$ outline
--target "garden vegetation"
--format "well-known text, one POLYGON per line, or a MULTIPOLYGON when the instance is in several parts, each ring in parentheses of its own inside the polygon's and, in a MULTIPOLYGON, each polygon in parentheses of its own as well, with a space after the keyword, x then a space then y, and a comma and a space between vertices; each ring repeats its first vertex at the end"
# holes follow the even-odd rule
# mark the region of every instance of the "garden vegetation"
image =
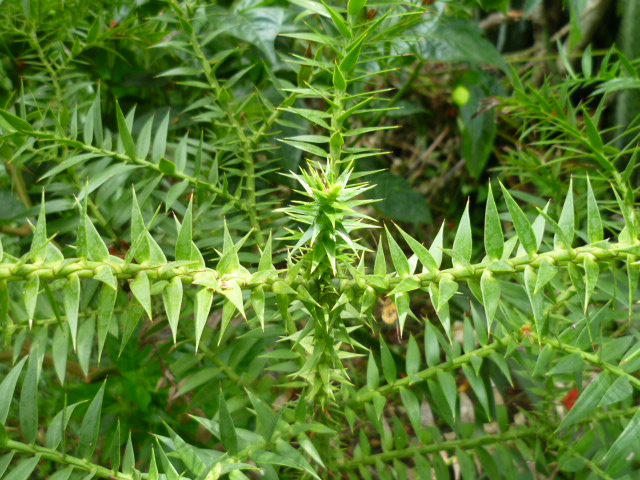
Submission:
POLYGON ((614 2, 623 10, 619 46, 593 47, 593 16, 602 2, 566 1, 564 33, 545 32, 543 49, 524 57, 502 51, 513 20, 524 26, 548 3, 532 0, 373 1, 253 0, 206 2, 195 0, 5 0, 0 3, 0 327, 0 477, 7 480, 352 479, 634 479, 640 471, 640 350, 639 333, 640 219, 637 208, 639 68, 630 22, 640 14, 632 1, 614 2), (486 25, 497 18, 498 37, 486 25))

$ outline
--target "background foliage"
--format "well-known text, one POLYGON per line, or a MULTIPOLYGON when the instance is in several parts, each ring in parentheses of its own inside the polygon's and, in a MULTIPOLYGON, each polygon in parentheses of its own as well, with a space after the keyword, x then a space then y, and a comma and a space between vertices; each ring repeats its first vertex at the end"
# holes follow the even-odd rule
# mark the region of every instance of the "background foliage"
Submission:
POLYGON ((0 3, 0 327, 0 478, 110 479, 460 478, 636 478, 640 448, 638 310, 637 119, 640 81, 635 26, 640 11, 633 0, 537 0, 365 1, 136 1, 6 0, 0 3))

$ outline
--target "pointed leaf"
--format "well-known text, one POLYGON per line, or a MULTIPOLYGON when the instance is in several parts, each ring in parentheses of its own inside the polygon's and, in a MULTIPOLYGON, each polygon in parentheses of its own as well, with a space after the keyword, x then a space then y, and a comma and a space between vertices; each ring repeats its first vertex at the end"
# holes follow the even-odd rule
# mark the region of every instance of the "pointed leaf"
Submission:
POLYGON ((151 143, 151 134, 153 126, 154 120, 155 115, 151 115, 148 119, 140 131, 136 147, 136 157, 142 159, 146 159, 147 155, 148 155, 151 143))
POLYGON ((102 238, 97 231, 95 227, 87 215, 85 210, 82 222, 84 225, 84 229, 87 252, 87 256, 90 260, 102 262, 108 261, 109 257, 109 251, 102 238))
POLYGON ((266 244, 262 250, 258 269, 259 272, 266 271, 274 270, 272 255, 272 241, 271 232, 269 232, 269 236, 266 244))
POLYGON ((159 480, 159 474, 155 458, 155 450, 153 446, 152 447, 151 454, 151 458, 149 467, 148 476, 148 480, 159 480))
POLYGON ((456 416, 457 386, 454 376, 450 373, 439 370, 437 372, 437 379, 440 386, 444 395, 444 397, 455 420, 456 416))
POLYGON ((366 37, 365 35, 361 35, 359 39, 352 43, 349 50, 340 63, 340 68, 344 73, 348 73, 352 72, 355 68, 358 62, 362 46, 366 37))
POLYGON ((37 274, 33 272, 27 279, 25 283, 24 290, 24 299, 27 317, 29 321, 30 327, 33 323, 37 302, 40 284, 39 278, 37 274))
POLYGON ((134 142, 129 128, 127 124, 126 120, 120 107, 118 102, 116 100, 116 110, 117 122, 120 139, 127 155, 131 160, 136 160, 136 147, 134 142))
POLYGON ((55 415, 48 427, 45 439, 45 444, 47 448, 56 450, 62 441, 62 436, 67 427, 70 417, 77 406, 84 402, 78 402, 66 407, 55 415))
POLYGON ((572 179, 570 181, 569 188, 561 213, 558 223, 559 226, 562 231, 564 238, 568 244, 564 245, 562 240, 557 234, 554 238, 554 244, 555 248, 570 248, 573 241, 575 225, 573 194, 572 179))
POLYGON ((544 296, 540 294, 536 295, 535 293, 535 286, 537 282, 537 276, 536 272, 530 264, 525 267, 524 277, 525 289, 527 293, 533 314, 536 332, 539 339, 541 334, 540 329, 543 320, 544 300, 544 296))
POLYGON ((182 224, 179 231, 175 251, 175 257, 177 261, 187 261, 192 260, 192 200, 190 200, 189 205, 185 213, 182 224))
POLYGON ((117 291, 118 287, 117 280, 111 267, 107 265, 104 265, 97 268, 94 277, 94 279, 101 282, 112 289, 112 290, 117 291))
POLYGON ((583 266, 585 271, 585 277, 584 312, 586 313, 589 303, 594 291, 598 281, 599 273, 599 268, 598 264, 595 259, 592 255, 587 254, 584 258, 583 266))
POLYGON ((538 267, 538 271, 534 291, 534 295, 538 295, 547 284, 554 278, 558 271, 558 268, 554 265, 553 265, 549 259, 544 259, 540 263, 538 267))
POLYGON ((37 454, 34 456, 26 459, 17 464, 10 473, 3 477, 4 480, 26 480, 30 479, 32 474, 40 460, 41 454, 37 454))
POLYGON ((32 126, 28 122, 17 116, 5 110, 0 109, 0 116, 12 127, 16 130, 20 132, 30 132, 34 130, 32 126))
POLYGON ((158 450, 160 459, 163 467, 163 470, 167 480, 179 480, 180 476, 162 448, 162 447, 156 438, 156 442, 158 446, 158 450))
POLYGON ((396 224, 396 227, 403 237, 422 265, 428 270, 432 273, 438 273, 438 265, 427 248, 420 243, 405 232, 396 224))
POLYGON ((135 330, 142 316, 144 310, 141 306, 137 305, 132 305, 126 312, 123 316, 123 320, 122 321, 124 330, 122 334, 120 347, 118 356, 119 358, 123 351, 135 330))
POLYGON ((117 296, 117 290, 112 289, 109 285, 106 284, 102 286, 100 291, 97 328, 98 338, 98 362, 100 363, 103 348, 113 320, 113 313, 117 296))
POLYGON ((71 274, 68 278, 68 282, 63 291, 64 306, 71 335, 73 348, 75 352, 77 349, 78 315, 80 294, 80 280, 76 274, 71 274))
POLYGON ((407 258, 395 240, 391 235, 385 224, 385 230, 387 235, 387 239, 390 249, 392 261, 394 265, 399 276, 403 276, 410 275, 410 267, 407 258))
POLYGON ((395 382, 397 373, 396 368, 395 362, 392 354, 387 344, 381 336, 380 341, 381 357, 383 374, 389 386, 395 382))
POLYGON ((609 372, 602 372, 590 383, 580 395, 574 406, 568 413, 557 429, 559 431, 567 428, 588 416, 593 414, 595 409, 601 401, 612 383, 609 372))
POLYGON ((28 357, 25 356, 14 366, 4 378, 0 384, 0 425, 4 425, 6 421, 17 382, 24 365, 28 357))
POLYGON ((151 302, 150 284, 148 276, 145 270, 141 270, 129 284, 131 291, 136 299, 144 309, 149 319, 153 320, 151 302))
POLYGON ((605 458, 606 459, 617 456, 622 453, 629 452, 637 442, 638 437, 640 434, 640 409, 636 409, 635 413, 623 431, 606 453, 605 458))
POLYGON ((382 237, 379 237, 378 245, 377 247, 374 265, 374 274, 382 276, 386 275, 387 268, 386 263, 386 259, 382 242, 382 237))
POLYGON ((437 305, 436 310, 439 311, 444 307, 458 290, 458 283, 454 281, 452 275, 448 274, 443 274, 440 279, 438 286, 439 293, 437 301, 437 305))
POLYGON ((591 185, 588 176, 587 178, 587 227, 589 242, 594 243, 604 240, 603 226, 599 210, 591 185))
POLYGON ((366 381, 367 386, 372 390, 378 389, 379 383, 379 370, 376 362, 372 352, 370 350, 367 364, 366 381))
POLYGON ((78 336, 77 355, 80 366, 85 376, 88 376, 91 357, 92 348, 95 342, 95 327, 96 323, 95 319, 95 315, 92 315, 83 322, 78 331, 78 336))
POLYGON ((497 208, 492 191, 491 184, 489 184, 486 206, 484 230, 484 239, 485 249, 490 259, 499 259, 502 257, 504 246, 504 237, 498 211, 497 208))
POLYGON ((129 432, 124 454, 122 461, 122 471, 127 475, 133 476, 135 469, 135 455, 132 442, 131 436, 131 432, 129 432))
POLYGON ((224 448, 234 456, 238 454, 238 440, 233 420, 228 410, 227 405, 221 389, 220 391, 219 419, 220 421, 220 435, 224 448))
POLYGON ((468 365, 463 365, 462 368, 467 379, 478 401, 482 407, 487 417, 491 419, 491 411, 489 405, 489 400, 486 388, 482 378, 478 377, 472 368, 468 365))
POLYGON ((183 288, 182 283, 179 277, 174 277, 164 289, 162 295, 163 302, 174 341, 175 344, 177 337, 177 329, 180 315, 183 293, 183 288))
POLYGON ((433 241, 431 247, 429 248, 429 252, 434 260, 438 268, 441 266, 443 250, 444 220, 443 221, 437 235, 433 241))
POLYGON ((412 334, 409 339, 407 350, 406 361, 406 372, 408 376, 415 375, 419 371, 421 364, 421 355, 420 348, 412 334))
POLYGON ((52 344, 52 352, 54 368, 59 379, 61 385, 63 385, 65 381, 68 352, 69 337, 66 325, 62 326, 58 326, 55 331, 52 344))
POLYGON ((483 271, 480 282, 482 297, 482 301, 485 308, 487 323, 487 330, 491 332, 491 326, 495 317, 500 301, 500 295, 501 293, 499 281, 490 271, 483 271))
POLYGON ((518 238, 528 255, 531 256, 535 254, 537 250, 537 239, 529 221, 508 191, 501 182, 500 185, 504 195, 507 206, 512 218, 513 223, 515 227, 518 238))
MULTIPOLYGON (((246 318, 244 307, 244 302, 241 288, 236 280, 230 280, 226 281, 222 287, 222 294, 231 301, 238 311, 240 312, 242 316, 246 318)), ((274 292, 278 293, 276 284, 282 284, 286 286, 285 282, 274 282, 273 286, 274 292)), ((292 291, 294 295, 297 292, 292 291)))
POLYGON ((196 295, 195 320, 196 318, 195 327, 195 342, 196 354, 198 351, 198 346, 209 315, 213 299, 213 291, 207 288, 201 288, 196 295))
POLYGON ((327 11, 330 15, 334 23, 342 35, 347 38, 352 38, 352 34, 350 29, 341 14, 337 12, 332 8, 323 0, 320 0, 325 7, 327 11))
POLYGON ((157 164, 161 158, 165 156, 166 147, 167 135, 170 117, 170 111, 168 110, 163 119, 160 125, 156 131, 156 134, 153 142, 152 153, 152 161, 157 164))
POLYGON ((608 389, 600 402, 599 406, 605 406, 619 402, 631 396, 634 390, 631 384, 627 378, 621 376, 616 379, 608 389))
POLYGON ((46 247, 49 242, 47 236, 46 223, 45 204, 44 189, 41 198, 41 205, 37 223, 32 239, 31 247, 30 249, 32 261, 35 263, 46 262, 46 247))
POLYGON ((362 11, 367 2, 367 0, 349 0, 347 8, 350 15, 356 15, 362 11))
MULTIPOLYGON (((453 245, 453 250, 461 256, 465 260, 469 262, 471 258, 472 248, 472 235, 469 214, 469 202, 468 200, 456 233, 453 245)), ((454 256, 453 261, 454 266, 460 265, 459 264, 454 256)))
POLYGON ((250 297, 251 304, 253 308, 255 313, 259 320, 263 331, 264 331, 265 327, 265 297, 264 290, 262 286, 256 286, 252 291, 250 297))
POLYGON ((91 402, 83 419, 80 427, 79 438, 79 447, 81 456, 86 459, 90 459, 95 451, 98 439, 100 427, 100 422, 101 410, 106 382, 105 380, 91 402))
POLYGON ((38 407, 37 402, 38 396, 38 366, 37 355, 32 354, 29 357, 27 372, 24 379, 22 390, 20 395, 19 414, 20 425, 25 438, 30 444, 34 444, 36 440, 38 431, 38 407))

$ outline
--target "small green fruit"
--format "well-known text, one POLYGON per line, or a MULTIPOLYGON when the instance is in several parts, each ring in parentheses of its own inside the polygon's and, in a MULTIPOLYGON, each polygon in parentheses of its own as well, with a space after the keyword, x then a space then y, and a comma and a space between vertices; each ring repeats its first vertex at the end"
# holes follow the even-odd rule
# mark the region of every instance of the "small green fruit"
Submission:
POLYGON ((466 87, 462 86, 458 86, 453 90, 452 95, 452 101, 457 105, 461 107, 465 105, 469 102, 470 98, 470 92, 466 87))

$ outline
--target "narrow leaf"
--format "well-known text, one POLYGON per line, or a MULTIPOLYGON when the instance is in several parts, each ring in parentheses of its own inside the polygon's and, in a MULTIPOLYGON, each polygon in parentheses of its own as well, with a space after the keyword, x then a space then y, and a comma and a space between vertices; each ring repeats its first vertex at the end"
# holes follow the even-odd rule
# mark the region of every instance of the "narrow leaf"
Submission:
POLYGON ((106 284, 102 286, 100 292, 98 314, 97 332, 98 334, 98 363, 100 363, 103 348, 113 320, 113 313, 117 296, 117 290, 113 290, 109 285, 106 284))
POLYGON ((492 191, 491 184, 489 184, 485 215, 484 232, 484 239, 485 249, 490 259, 499 259, 502 257, 504 246, 504 237, 498 211, 497 208, 492 191))
POLYGON ((234 456, 238 454, 238 440, 233 420, 228 410, 227 405, 221 389, 220 391, 219 419, 220 421, 220 435, 224 448, 234 456))
POLYGON ((395 382, 397 373, 396 368, 395 361, 391 352, 387 344, 381 336, 380 339, 380 346, 382 366, 383 374, 389 386, 395 382))
MULTIPOLYGON (((469 214, 469 202, 468 200, 455 236, 452 249, 457 253, 465 260, 469 262, 471 258, 472 248, 472 235, 469 214)), ((454 266, 458 266, 459 264, 454 256, 454 258, 452 258, 454 266)))
POLYGON ((120 107, 118 102, 116 100, 116 108, 117 122, 120 139, 121 140, 127 155, 131 160, 136 160, 136 147, 134 142, 129 128, 127 124, 126 120, 120 107))
POLYGON ((183 288, 181 280, 179 277, 174 277, 164 289, 162 295, 163 302, 175 344, 177 337, 177 330, 180 314, 183 292, 183 288))
POLYGON ((537 241, 533 230, 529 221, 525 215, 505 187, 500 183, 507 205, 509 211, 519 239, 523 247, 529 256, 533 256, 537 250, 537 241))
POLYGON ((399 276, 405 276, 411 274, 409 263, 407 258, 395 240, 391 235, 385 224, 385 229, 390 249, 391 257, 393 263, 399 276))
POLYGON ((24 365, 28 357, 25 356, 14 366, 4 378, 0 384, 0 425, 4 425, 6 421, 17 382, 24 365))
POLYGON ((69 337, 66 325, 62 326, 58 326, 55 331, 52 344, 52 352, 54 368, 59 379, 61 385, 63 385, 65 381, 68 352, 69 337))
POLYGON ((151 302, 150 283, 146 271, 141 270, 129 284, 131 290, 134 296, 143 308, 150 320, 153 318, 152 313, 151 302))
POLYGON ((558 235, 554 236, 554 244, 555 248, 570 248, 573 241, 575 226, 573 192, 572 180, 571 178, 568 191, 561 213, 558 223, 559 226, 562 231, 564 239, 569 243, 564 246, 564 243, 558 235))
POLYGON ((438 273, 438 265, 429 251, 429 250, 416 240, 414 239, 397 225, 396 227, 403 237, 420 262, 426 269, 432 273, 438 273))
POLYGON ((71 333, 71 342, 73 345, 73 352, 77 351, 78 329, 78 310, 80 303, 80 280, 75 273, 70 275, 67 281, 67 285, 64 289, 63 297, 64 309, 67 316, 67 321, 69 324, 69 330, 71 333))
POLYGON ((31 444, 35 443, 38 431, 38 407, 37 402, 38 396, 38 366, 37 355, 32 354, 29 357, 27 372, 24 379, 22 390, 20 396, 19 415, 20 425, 25 439, 31 444))
POLYGON ((443 221, 437 235, 433 241, 431 247, 429 248, 429 252, 434 260, 438 268, 441 266, 443 250, 444 220, 443 221))
POLYGON ((106 382, 103 383, 97 393, 89 405, 80 427, 79 438, 79 447, 81 456, 86 459, 90 459, 95 451, 99 434, 101 410, 106 382))
POLYGON ((195 318, 195 344, 196 352, 197 354, 200 340, 209 315, 213 299, 213 291, 206 287, 200 289, 196 295, 195 318))
POLYGON ((607 459, 629 451, 635 445, 640 434, 640 409, 636 409, 635 413, 623 431, 606 453, 605 459, 607 459))
POLYGON ((38 275, 35 273, 30 275, 27 279, 25 283, 24 290, 24 300, 26 312, 30 327, 33 323, 37 301, 39 290, 40 283, 38 275))
POLYGON ((588 176, 587 178, 587 227, 589 242, 591 243, 595 243, 603 240, 604 236, 603 231, 603 226, 599 210, 591 185, 588 176))
POLYGON ((38 454, 34 456, 21 461, 8 475, 3 477, 6 480, 28 480, 35 469, 40 460, 41 454, 38 454))
POLYGON ((175 257, 177 261, 187 261, 192 260, 191 250, 192 248, 192 200, 190 200, 189 204, 184 216, 182 224, 179 231, 175 251, 175 257))
POLYGON ((579 396, 575 404, 561 423, 557 430, 563 430, 578 422, 589 415, 593 415, 594 411, 611 385, 612 381, 608 372, 602 372, 593 380, 579 396))
POLYGON ((600 272, 598 264, 592 255, 587 254, 584 258, 583 267, 585 271, 585 289, 583 310, 586 313, 592 296, 598 281, 599 273, 600 272))
POLYGON ((483 303, 485 308, 487 324, 487 330, 491 332, 491 326, 495 317, 500 301, 500 294, 501 294, 499 281, 490 271, 484 271, 481 277, 480 283, 483 303))

